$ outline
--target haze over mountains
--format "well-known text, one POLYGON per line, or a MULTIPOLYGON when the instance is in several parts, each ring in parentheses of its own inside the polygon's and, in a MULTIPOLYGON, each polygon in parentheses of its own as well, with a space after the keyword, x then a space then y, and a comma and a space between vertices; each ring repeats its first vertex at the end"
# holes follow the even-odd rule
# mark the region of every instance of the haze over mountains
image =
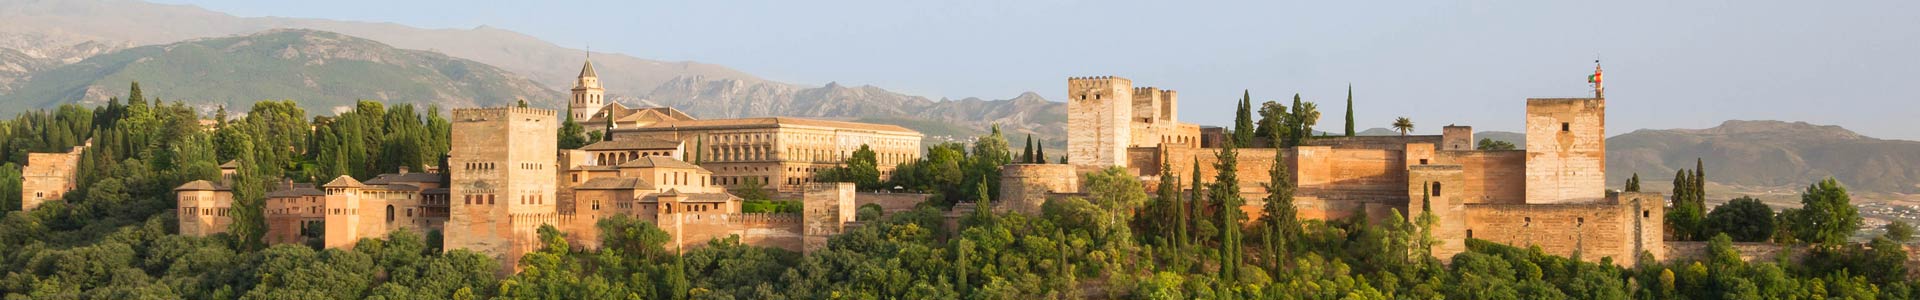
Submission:
MULTIPOLYGON (((137 46, 172 43, 190 39, 247 35, 277 28, 302 28, 336 32, 383 43, 396 48, 437 52, 498 67, 558 92, 570 88, 587 51, 562 47, 531 36, 484 26, 472 29, 421 29, 397 24, 272 17, 244 18, 194 7, 119 0, 44 1, 40 0, 0 0, 0 59, 0 95, 22 88, 36 73, 98 55, 137 46)), ((818 87, 805 87, 771 81, 721 66, 695 62, 665 62, 612 53, 594 53, 592 58, 612 100, 640 105, 657 104, 679 107, 700 118, 778 115, 827 118, 926 118, 980 129, 998 121, 1063 119, 1063 104, 1043 101, 939 101, 891 92, 877 87, 851 87, 835 84, 818 87), (959 111, 1020 112, 992 116, 954 112, 959 111), (723 106, 713 104, 714 99, 726 99, 723 106), (1030 115, 1058 113, 1054 117, 1030 115)), ((1058 137, 1064 130, 1035 123, 1004 123, 1009 130, 1058 137)), ((94 98, 31 101, 36 105, 72 101, 104 101, 107 94, 79 94, 94 98)), ((86 89, 123 90, 125 82, 86 89)), ((303 98, 299 95, 258 95, 260 99, 303 98)), ((432 99, 388 98, 394 102, 421 103, 432 99)), ((10 113, 35 107, 0 107, 0 112, 10 113)), ((169 90, 156 90, 162 97, 173 93, 169 90)))
MULTIPOLYGON (((237 112, 256 100, 292 98, 309 106, 314 114, 361 99, 455 107, 508 104, 523 98, 541 106, 556 108, 588 53, 508 30, 486 27, 467 29, 420 29, 397 24, 272 17, 244 18, 194 7, 119 0, 46 1, 34 0, 0 0, 0 102, 0 114, 75 102, 95 104, 125 92, 127 81, 140 80, 151 96, 201 103, 203 110, 218 102, 237 112)), ((718 64, 652 60, 616 53, 594 53, 591 57, 613 100, 633 105, 670 105, 703 119, 776 115, 855 120, 902 125, 922 131, 935 141, 958 139, 981 133, 989 124, 1000 124, 1009 131, 1034 133, 1055 150, 1064 146, 1065 105, 1029 92, 1002 100, 971 98, 952 100, 901 94, 876 86, 829 83, 822 86, 802 86, 768 80, 718 64)), ((1793 187, 1833 175, 1857 190, 1920 194, 1920 142, 1874 139, 1838 127, 1771 121, 1731 121, 1711 129, 1639 130, 1609 138, 1609 182, 1617 184, 1635 172, 1656 186, 1680 167, 1691 167, 1695 157, 1706 159, 1709 179, 1722 184, 1771 187, 1793 187)), ((1524 136, 1509 132, 1481 132, 1478 137, 1509 141, 1524 147, 1524 136)), ((1330 113, 1319 129, 1334 129, 1340 115, 1330 113)), ((1392 130, 1372 128, 1360 134, 1396 135, 1392 130)))

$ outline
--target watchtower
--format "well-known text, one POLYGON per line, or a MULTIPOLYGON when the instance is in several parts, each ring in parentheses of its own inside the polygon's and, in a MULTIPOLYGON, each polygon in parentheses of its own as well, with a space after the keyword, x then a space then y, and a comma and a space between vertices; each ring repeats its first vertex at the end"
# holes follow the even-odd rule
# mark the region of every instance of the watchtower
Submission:
POLYGON ((446 249, 466 249, 490 255, 502 261, 506 271, 512 271, 520 255, 533 249, 539 243, 535 231, 540 225, 557 223, 556 203, 557 143, 557 114, 553 110, 509 107, 503 108, 454 109, 451 130, 451 147, 448 160, 449 168, 450 217, 445 227, 446 249))
POLYGON ((361 224, 360 209, 360 194, 364 185, 350 176, 342 175, 323 185, 325 206, 324 217, 325 231, 324 244, 326 248, 351 249, 360 237, 361 224))
POLYGON ((1135 110, 1132 83, 1129 79, 1111 76, 1068 78, 1068 162, 1076 165, 1127 166, 1126 148, 1131 145, 1131 123, 1135 110))
POLYGON ((1603 201, 1605 196, 1605 98, 1532 98, 1527 100, 1526 165, 1526 203, 1535 204, 1595 203, 1603 201))

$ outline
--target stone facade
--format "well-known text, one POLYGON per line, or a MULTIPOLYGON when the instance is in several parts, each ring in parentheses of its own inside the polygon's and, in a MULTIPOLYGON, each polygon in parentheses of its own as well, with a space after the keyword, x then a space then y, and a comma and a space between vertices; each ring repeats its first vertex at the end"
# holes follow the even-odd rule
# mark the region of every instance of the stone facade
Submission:
POLYGON ((28 153, 27 165, 22 167, 22 181, 21 198, 23 211, 31 211, 47 201, 60 200, 63 195, 75 188, 77 172, 81 154, 90 144, 90 139, 85 145, 73 147, 70 151, 62 153, 28 153))
POLYGON ((1129 79, 1110 76, 1068 78, 1068 160, 1074 164, 1108 166, 1127 166, 1127 147, 1154 147, 1164 144, 1197 147, 1201 144, 1202 135, 1200 126, 1177 122, 1177 92, 1151 87, 1134 87, 1129 79))
MULTIPOLYGON (((605 149, 584 149, 594 153, 585 164, 612 165, 641 156, 666 155, 679 160, 698 163, 714 173, 715 184, 735 189, 754 181, 789 197, 799 197, 818 171, 839 166, 860 146, 866 145, 876 152, 877 166, 885 179, 898 164, 919 159, 922 133, 901 126, 785 117, 769 117, 701 120, 674 109, 663 107, 629 108, 620 103, 602 101, 604 92, 589 61, 577 79, 570 108, 575 116, 588 130, 605 131, 614 143, 605 149)), ((1166 95, 1170 105, 1173 93, 1155 91, 1155 95, 1166 95)))
POLYGON ((1536 98, 1527 100, 1526 138, 1527 168, 1527 203, 1591 203, 1601 201, 1604 196, 1605 176, 1605 100, 1598 98, 1536 98))
POLYGON ((558 225, 555 175, 558 168, 556 132, 560 121, 553 110, 526 108, 453 109, 451 145, 448 161, 451 199, 449 220, 446 226, 445 249, 467 249, 499 259, 505 266, 515 266, 519 257, 540 245, 535 230, 542 225, 558 225))
POLYGON ((232 221, 231 216, 232 195, 230 188, 225 185, 203 180, 197 180, 185 184, 175 189, 177 202, 176 211, 178 215, 179 235, 202 237, 227 232, 232 221))
POLYGON ((889 176, 895 165, 919 159, 921 134, 899 126, 779 117, 667 121, 634 128, 615 129, 612 134, 615 141, 635 139, 673 141, 692 146, 687 156, 714 172, 716 183, 734 189, 755 180, 780 193, 794 195, 800 194, 818 171, 839 166, 863 144, 876 152, 877 166, 883 178, 889 176))
MULTIPOLYGON (((1640 252, 1663 258, 1667 250, 1662 239, 1665 197, 1656 193, 1623 193, 1608 197, 1604 181, 1604 99, 1527 99, 1527 150, 1478 151, 1471 127, 1448 125, 1440 136, 1317 137, 1291 148, 1236 148, 1242 198, 1248 199, 1241 210, 1258 219, 1270 167, 1284 163, 1296 183, 1295 204, 1302 219, 1338 219, 1364 214, 1376 220, 1397 213, 1409 219, 1426 212, 1438 217, 1434 235, 1442 241, 1431 250, 1443 258, 1465 250, 1465 239, 1474 238, 1520 246, 1539 246, 1549 253, 1563 255, 1578 253, 1590 260, 1608 259, 1630 266, 1640 252)), ((1213 128, 1195 130, 1196 143, 1182 143, 1183 139, 1151 141, 1153 135, 1134 132, 1155 126, 1118 125, 1161 120, 1159 116, 1118 118, 1112 116, 1144 112, 1173 112, 1167 105, 1175 105, 1172 94, 1149 88, 1122 93, 1132 82, 1118 77, 1069 78, 1069 165, 1010 165, 1002 170, 1002 192, 995 208, 1033 213, 1043 202, 1080 193, 1075 177, 1107 165, 1127 167, 1152 187, 1161 179, 1178 178, 1185 186, 1196 166, 1203 182, 1213 180, 1221 131, 1213 128)))

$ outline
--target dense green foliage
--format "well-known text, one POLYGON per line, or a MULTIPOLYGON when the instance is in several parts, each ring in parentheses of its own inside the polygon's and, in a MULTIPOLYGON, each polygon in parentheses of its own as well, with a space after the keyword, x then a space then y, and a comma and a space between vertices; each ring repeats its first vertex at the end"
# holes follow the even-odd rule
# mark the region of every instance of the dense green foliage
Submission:
POLYGON ((1506 141, 1500 141, 1484 138, 1477 142, 1476 149, 1479 150, 1516 150, 1518 146, 1506 141))
MULTIPOLYGON (((994 133, 967 144, 937 144, 924 159, 906 164, 889 180, 914 189, 940 193, 945 200, 903 212, 881 213, 876 205, 858 208, 861 224, 831 238, 826 248, 806 254, 745 245, 737 238, 687 242, 704 247, 681 247, 656 225, 620 216, 602 220, 599 249, 576 248, 551 226, 538 230, 539 246, 519 260, 520 272, 504 276, 494 258, 458 249, 442 251, 440 233, 395 232, 383 239, 363 239, 351 250, 260 244, 261 219, 238 211, 254 210, 276 177, 311 178, 423 164, 446 150, 439 113, 367 103, 333 117, 315 118, 311 130, 293 102, 263 102, 241 119, 218 123, 211 132, 198 125, 199 117, 182 104, 156 104, 134 95, 127 103, 38 115, 31 113, 1 124, 0 149, 61 149, 91 138, 94 146, 82 155, 81 188, 32 212, 8 211, 0 224, 0 291, 9 299, 931 299, 1070 299, 1090 297, 1133 299, 1821 299, 1914 298, 1912 279, 1907 278, 1902 240, 1911 239, 1912 227, 1896 228, 1864 245, 1845 242, 1861 225, 1844 187, 1832 179, 1813 184, 1803 194, 1803 207, 1778 214, 1785 239, 1819 243, 1803 260, 1765 259, 1743 262, 1731 236, 1763 232, 1735 222, 1715 226, 1706 258, 1662 263, 1643 257, 1633 269, 1475 240, 1467 240, 1467 252, 1444 258, 1429 256, 1434 220, 1426 207, 1412 214, 1325 220, 1294 219, 1293 183, 1284 163, 1268 169, 1273 182, 1240 182, 1238 152, 1219 151, 1215 168, 1224 171, 1203 179, 1197 161, 1188 176, 1141 177, 1122 167, 1083 174, 1084 193, 1043 204, 1039 216, 976 210, 950 229, 939 206, 964 199, 990 205, 998 167, 1015 160, 1004 138, 994 133), (233 182, 237 198, 233 233, 203 238, 176 236, 170 189, 186 181, 219 178, 218 163, 230 159, 241 165, 233 182), (1270 189, 1258 220, 1242 215, 1240 186, 1260 184, 1270 189)), ((1761 214, 1745 199, 1716 208, 1709 221, 1761 214)), ((771 211, 798 211, 798 206, 762 197, 752 200, 771 211)))
POLYGON ((856 184, 857 188, 864 190, 879 189, 885 188, 880 178, 880 173, 877 167, 877 154, 867 144, 863 144, 850 155, 841 166, 825 169, 816 174, 815 182, 851 182, 856 184))
POLYGON ((1715 207, 1706 217, 1704 226, 1705 234, 1709 236, 1724 234, 1739 242, 1762 242, 1769 241, 1775 233, 1775 213, 1771 208, 1758 200, 1750 197, 1741 197, 1715 207))
MULTIPOLYGON (((998 196, 1000 172, 1001 167, 1014 162, 1015 157, 1012 148, 996 125, 989 133, 977 138, 971 147, 958 143, 946 143, 930 146, 925 155, 919 159, 897 165, 890 177, 881 185, 888 188, 899 187, 906 191, 934 194, 930 201, 941 207, 949 207, 956 202, 998 196), (988 188, 984 191, 972 188, 983 185, 988 188)), ((1045 155, 1036 149, 1036 156, 1045 155)))
POLYGON ((1673 183, 1671 208, 1667 210, 1665 218, 1666 225, 1673 233, 1672 238, 1685 241, 1700 241, 1711 236, 1704 234, 1706 230, 1705 226, 1706 210, 1704 186, 1705 179, 1700 169, 1682 169, 1677 171, 1673 183))

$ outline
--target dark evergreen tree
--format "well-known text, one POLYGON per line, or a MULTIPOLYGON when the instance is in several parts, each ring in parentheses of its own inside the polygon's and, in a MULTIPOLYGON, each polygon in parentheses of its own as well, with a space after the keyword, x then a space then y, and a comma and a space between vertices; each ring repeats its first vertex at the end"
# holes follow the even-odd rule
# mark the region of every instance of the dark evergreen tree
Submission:
POLYGON ((1349 84, 1345 121, 1345 136, 1352 137, 1356 135, 1355 126, 1353 101, 1352 92, 1352 86, 1349 84))
POLYGON ((1033 163, 1034 161, 1035 154, 1032 136, 1031 134, 1028 134, 1026 138, 1024 154, 1018 159, 1020 163, 1033 163))
POLYGON ((573 118, 571 108, 564 112, 566 116, 561 125, 557 133, 557 142, 559 149, 577 149, 590 143, 585 133, 585 128, 573 118))
POLYGON ((1243 90, 1243 97, 1239 103, 1236 112, 1234 127, 1231 133, 1232 142, 1242 147, 1250 146, 1256 130, 1251 114, 1251 108, 1250 91, 1243 90))
POLYGON ((1222 233, 1220 237, 1220 259, 1221 271, 1220 278, 1223 283, 1232 284, 1237 283, 1242 257, 1240 242, 1240 224, 1239 207, 1243 201, 1239 195, 1240 188, 1237 177, 1237 152, 1234 144, 1223 145, 1217 155, 1215 166, 1217 174, 1211 188, 1209 198, 1214 205, 1215 213, 1222 233))
POLYGON ((1035 146, 1034 151, 1033 159, 1032 163, 1039 164, 1044 164, 1048 163, 1046 158, 1047 156, 1044 152, 1044 140, 1041 140, 1040 143, 1035 146))

